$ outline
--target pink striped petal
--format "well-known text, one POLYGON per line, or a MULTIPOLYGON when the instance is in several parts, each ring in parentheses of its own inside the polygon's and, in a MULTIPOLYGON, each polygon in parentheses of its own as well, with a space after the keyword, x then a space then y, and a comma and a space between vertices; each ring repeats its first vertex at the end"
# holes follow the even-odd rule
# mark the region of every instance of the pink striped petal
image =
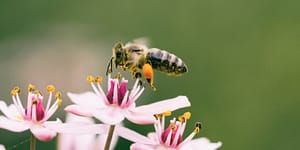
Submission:
POLYGON ((119 126, 116 126, 115 132, 120 136, 124 138, 133 142, 139 143, 152 145, 155 144, 152 140, 134 131, 124 127, 117 125, 119 126))
POLYGON ((135 112, 127 111, 125 115, 126 118, 130 121, 137 124, 153 124, 157 121, 153 115, 154 114, 149 114, 139 113, 135 112))
POLYGON ((48 141, 52 139, 52 138, 56 136, 56 132, 50 129, 40 125, 33 125, 30 129, 34 136, 38 139, 42 141, 48 141))
POLYGON ((110 125, 114 124, 118 124, 124 120, 125 118, 123 110, 117 107, 108 107, 104 109, 93 110, 93 116, 100 120, 101 121, 106 124, 110 124, 110 125))
POLYGON ((2 128, 10 131, 17 132, 22 132, 28 129, 29 129, 28 123, 27 125, 25 121, 19 121, 11 120, 3 116, 0 116, 0 128, 2 128))
POLYGON ((68 112, 76 115, 88 117, 92 117, 92 112, 91 112, 93 108, 81 106, 79 105, 71 105, 67 106, 64 110, 68 112))
POLYGON ((150 104, 137 107, 132 111, 134 111, 148 113, 153 114, 157 114, 162 113, 166 111, 174 111, 174 110, 182 108, 191 106, 191 105, 187 97, 185 96, 179 96, 174 98, 165 100, 150 104))
POLYGON ((74 102, 76 104, 83 106, 99 108, 102 108, 106 106, 104 102, 105 102, 105 100, 94 93, 92 92, 85 92, 83 93, 77 94, 73 93, 69 93, 67 94, 73 103, 74 102))
POLYGON ((211 150, 215 150, 222 146, 222 142, 218 142, 214 143, 210 142, 209 139, 202 137, 204 138, 201 138, 195 139, 187 143, 180 147, 180 149, 185 150, 200 149, 211 150))

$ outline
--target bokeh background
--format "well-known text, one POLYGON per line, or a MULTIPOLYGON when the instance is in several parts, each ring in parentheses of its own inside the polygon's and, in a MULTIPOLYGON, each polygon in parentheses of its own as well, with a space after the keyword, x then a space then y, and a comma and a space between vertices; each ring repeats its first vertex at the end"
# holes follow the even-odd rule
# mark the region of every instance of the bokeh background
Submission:
MULTIPOLYGON (((188 124, 185 136, 192 132, 195 121, 201 121, 204 125, 203 131, 195 138, 204 136, 213 141, 223 141, 222 149, 237 150, 270 149, 274 150, 289 149, 297 149, 300 137, 299 127, 300 123, 299 117, 300 49, 300 1, 290 0, 283 1, 275 0, 232 0, 150 1, 131 0, 127 1, 64 1, 55 0, 51 1, 0 1, 0 98, 11 104, 10 90, 15 86, 20 86, 23 90, 21 97, 26 98, 26 88, 29 83, 35 84, 43 92, 47 84, 54 84, 58 90, 62 91, 64 101, 63 105, 52 119, 59 117, 64 120, 64 113, 63 108, 71 102, 66 96, 66 92, 84 92, 92 89, 85 81, 86 75, 105 75, 105 67, 111 55, 111 48, 118 41, 126 42, 141 37, 147 37, 151 40, 152 46, 167 50, 182 58, 189 67, 189 73, 180 77, 170 77, 155 71, 155 84, 158 89, 155 93, 148 88, 139 101, 138 105, 145 104, 179 95, 185 95, 189 97, 192 107, 174 112, 175 116, 187 111, 192 112, 192 117, 188 124)), ((15 133, 0 130, 0 143, 4 144, 8 149, 15 150, 29 149, 29 132, 15 133)), ((126 127, 134 129, 143 134, 153 130, 152 126, 140 126, 125 122, 126 127)), ((49 142, 38 142, 37 149, 56 149, 56 138, 49 142)), ((116 149, 126 149, 130 144, 128 140, 120 139, 116 149)))

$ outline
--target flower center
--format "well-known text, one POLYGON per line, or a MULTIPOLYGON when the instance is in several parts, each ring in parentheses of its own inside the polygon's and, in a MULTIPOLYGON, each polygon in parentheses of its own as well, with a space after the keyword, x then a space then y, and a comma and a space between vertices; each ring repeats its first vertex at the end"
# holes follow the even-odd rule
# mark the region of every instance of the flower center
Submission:
POLYGON ((177 137, 178 135, 177 139, 178 137, 176 144, 174 144, 175 146, 175 147, 181 143, 182 141, 182 135, 176 132, 178 132, 178 126, 174 123, 170 123, 169 127, 162 133, 161 138, 162 142, 165 143, 168 141, 166 140, 170 140, 170 144, 171 142, 172 144, 175 138, 176 134, 178 134, 177 137), (167 138, 169 137, 170 139, 167 138))
POLYGON ((43 98, 40 94, 40 93, 36 94, 33 94, 31 97, 32 102, 31 107, 31 111, 28 111, 27 107, 25 110, 25 114, 26 116, 30 116, 30 119, 33 120, 39 121, 43 119, 45 115, 45 111, 43 105, 43 98), (29 113, 31 114, 28 114, 29 113))
POLYGON ((101 88, 100 83, 102 83, 102 79, 103 78, 99 77, 94 78, 93 76, 89 76, 88 75, 87 80, 91 85, 96 94, 100 97, 105 100, 105 104, 111 106, 115 107, 126 108, 133 104, 142 93, 144 91, 144 87, 142 87, 138 84, 140 80, 136 80, 136 81, 134 85, 130 90, 127 89, 127 85, 128 81, 123 78, 121 80, 119 84, 119 81, 120 77, 119 77, 112 79, 109 73, 108 89, 107 93, 104 93, 103 89, 101 88))
POLYGON ((183 139, 182 135, 183 135, 186 125, 187 120, 189 120, 191 116, 191 114, 190 112, 186 112, 182 115, 177 118, 179 119, 173 118, 175 119, 170 120, 170 123, 167 129, 164 130, 165 118, 165 116, 170 116, 172 112, 168 111, 163 113, 154 115, 158 122, 155 126, 156 132, 160 140, 160 144, 168 148, 173 148, 177 149, 179 148, 186 143, 192 140, 193 137, 198 133, 199 133, 201 128, 202 128, 202 124, 200 122, 196 122, 194 131, 184 140, 183 139))
POLYGON ((54 92, 55 88, 52 84, 47 86, 47 90, 49 94, 49 96, 46 107, 43 106, 43 97, 39 91, 36 91, 34 86, 30 84, 29 83, 28 89, 28 93, 27 106, 23 107, 21 100, 19 96, 20 90, 21 89, 17 87, 12 90, 11 93, 13 101, 20 115, 20 116, 15 119, 20 120, 25 120, 35 122, 42 122, 50 118, 57 109, 60 104, 62 103, 60 91, 55 94, 55 99, 56 99, 55 103, 51 106, 52 93, 54 92))
POLYGON ((109 103, 110 104, 116 104, 115 102, 117 99, 117 104, 120 105, 121 105, 123 100, 126 101, 128 100, 128 98, 127 96, 124 100, 125 95, 127 91, 126 86, 127 86, 127 82, 121 82, 121 83, 119 86, 116 81, 112 80, 110 81, 111 86, 106 96, 109 103))

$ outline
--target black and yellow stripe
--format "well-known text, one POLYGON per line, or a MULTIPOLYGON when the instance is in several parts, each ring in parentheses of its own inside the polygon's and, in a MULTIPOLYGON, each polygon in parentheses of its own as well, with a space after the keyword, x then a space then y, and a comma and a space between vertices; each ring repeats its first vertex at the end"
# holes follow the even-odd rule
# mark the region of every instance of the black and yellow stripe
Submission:
POLYGON ((180 75, 186 72, 187 72, 187 67, 185 63, 178 57, 177 56, 166 51, 155 48, 150 48, 152 49, 149 49, 147 54, 146 59, 151 65, 153 68, 163 72, 169 75, 180 75))

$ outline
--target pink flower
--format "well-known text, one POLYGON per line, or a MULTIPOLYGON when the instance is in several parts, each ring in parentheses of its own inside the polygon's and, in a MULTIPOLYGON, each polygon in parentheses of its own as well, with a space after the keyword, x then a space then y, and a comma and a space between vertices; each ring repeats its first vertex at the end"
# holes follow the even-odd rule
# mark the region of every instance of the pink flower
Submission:
POLYGON ((206 138, 201 138, 193 140, 191 139, 199 132, 201 128, 201 123, 196 123, 194 131, 190 134, 187 138, 183 139, 183 135, 186 125, 187 120, 190 118, 191 114, 188 112, 178 118, 178 121, 175 117, 172 121, 171 119, 169 125, 165 130, 164 127, 165 121, 165 117, 171 114, 167 112, 160 114, 156 115, 158 122, 154 126, 156 132, 150 133, 148 134, 148 138, 140 135, 137 133, 128 129, 119 127, 117 134, 122 137, 135 142, 135 143, 131 145, 130 149, 133 150, 195 150, 193 149, 202 150, 214 150, 222 146, 222 142, 212 143, 206 138))
POLYGON ((156 120, 153 114, 160 113, 164 112, 168 110, 172 111, 181 108, 190 106, 190 102, 188 100, 186 96, 179 96, 175 98, 162 101, 147 105, 136 107, 135 101, 137 100, 144 90, 144 88, 139 84, 139 80, 136 81, 133 87, 128 90, 127 87, 128 80, 122 79, 120 84, 118 79, 112 79, 109 75, 108 86, 108 90, 106 95, 100 85, 102 78, 98 77, 96 78, 89 76, 87 80, 90 82, 94 92, 87 92, 79 94, 68 93, 68 95, 75 104, 66 107, 65 110, 76 115, 94 117, 100 120, 106 124, 118 124, 126 118, 132 122, 139 124, 148 124, 155 123, 156 120))
MULTIPOLYGON (((61 133, 58 138, 58 150, 80 150, 84 149, 93 150, 102 150, 104 149, 105 141, 106 143, 107 134, 101 134, 97 136, 94 134, 88 133, 90 134, 74 134, 76 133, 71 134, 65 133, 61 133)), ((90 118, 77 116, 69 113, 67 115, 66 124, 71 124, 75 125, 75 124, 79 125, 77 127, 82 126, 88 128, 94 125, 94 121, 90 118)), ((114 134, 111 146, 110 148, 113 149, 116 144, 117 140, 117 136, 114 134)), ((79 128, 75 129, 76 127, 75 127, 73 132, 80 130, 79 128)), ((108 132, 107 129, 106 132, 108 132)), ((100 132, 100 127, 99 130, 100 132)))
POLYGON ((28 87, 28 95, 27 106, 24 108, 19 97, 20 89, 17 87, 12 90, 11 93, 14 104, 7 106, 4 101, 0 101, 0 109, 5 116, 0 116, 0 128, 6 129, 10 131, 17 132, 21 132, 29 129, 36 138, 43 141, 47 141, 52 139, 57 133, 46 126, 49 123, 55 124, 55 121, 47 121, 55 112, 62 101, 60 97, 60 92, 56 93, 55 96, 56 101, 51 105, 52 96, 55 89, 53 85, 47 86, 47 91, 49 92, 49 96, 46 108, 44 108, 43 103, 43 97, 39 91, 35 91, 34 86, 30 84, 28 87))

